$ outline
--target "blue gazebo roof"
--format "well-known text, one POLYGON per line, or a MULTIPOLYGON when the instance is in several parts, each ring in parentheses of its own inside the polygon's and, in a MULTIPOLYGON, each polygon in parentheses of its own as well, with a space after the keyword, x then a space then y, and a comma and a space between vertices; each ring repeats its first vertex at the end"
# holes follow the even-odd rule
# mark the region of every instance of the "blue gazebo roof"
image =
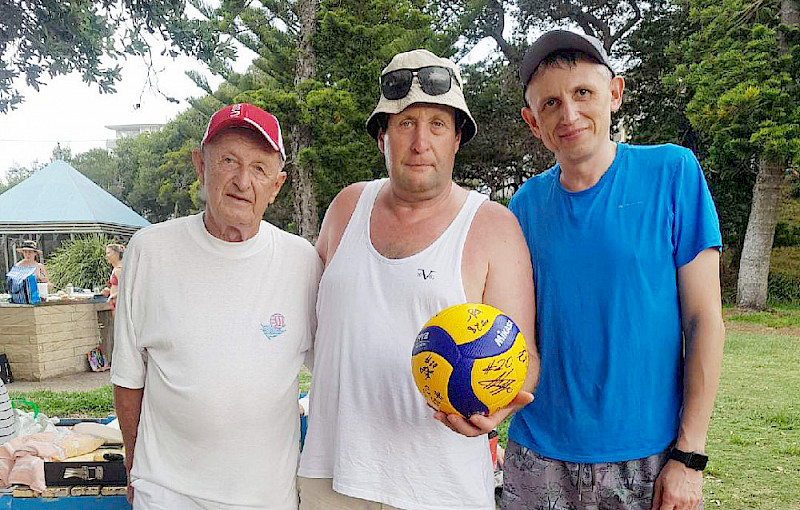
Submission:
POLYGON ((62 160, 56 160, 4 193, 0 197, 0 223, 40 224, 45 223, 74 223, 109 224, 136 227, 143 227, 150 224, 147 220, 62 160))

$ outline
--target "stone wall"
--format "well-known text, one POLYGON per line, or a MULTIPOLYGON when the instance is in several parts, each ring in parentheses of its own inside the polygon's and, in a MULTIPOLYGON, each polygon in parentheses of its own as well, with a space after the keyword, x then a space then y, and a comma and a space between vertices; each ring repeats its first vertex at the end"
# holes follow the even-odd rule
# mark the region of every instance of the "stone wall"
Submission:
POLYGON ((99 344, 100 338, 100 331, 97 318, 97 310, 106 308, 106 304, 78 303, 61 304, 33 305, 10 305, 0 307, 0 352, 7 354, 15 380, 36 381, 89 370, 87 353, 99 344))

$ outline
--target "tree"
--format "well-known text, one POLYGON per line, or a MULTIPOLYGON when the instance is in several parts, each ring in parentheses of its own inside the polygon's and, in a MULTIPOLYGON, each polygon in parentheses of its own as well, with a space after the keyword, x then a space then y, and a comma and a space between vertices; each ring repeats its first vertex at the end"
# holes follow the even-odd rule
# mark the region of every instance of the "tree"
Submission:
POLYGON ((568 25, 578 25, 584 31, 601 39, 610 53, 617 49, 619 54, 626 48, 626 38, 649 10, 661 5, 659 1, 648 3, 630 0, 620 3, 592 0, 565 1, 561 0, 536 1, 518 0, 514 2, 498 0, 461 0, 454 2, 435 1, 433 5, 439 18, 454 26, 454 30, 467 39, 462 54, 482 39, 491 38, 497 45, 500 54, 491 54, 484 63, 468 70, 465 74, 467 101, 479 125, 488 129, 479 129, 476 138, 461 150, 456 176, 473 186, 489 190, 495 198, 507 198, 527 177, 552 165, 553 157, 540 142, 535 141, 520 117, 519 109, 523 106, 518 71, 532 32, 568 25), (508 19, 514 21, 508 31, 508 19))
POLYGON ((318 234, 320 216, 333 194, 345 184, 375 174, 377 150, 365 131, 363 123, 378 97, 377 78, 382 67, 394 53, 424 47, 438 51, 450 49, 454 35, 434 33, 432 17, 425 12, 426 3, 419 0, 321 0, 302 0, 278 3, 231 0, 222 3, 218 10, 204 12, 208 20, 223 20, 227 31, 246 46, 259 54, 252 71, 243 76, 228 73, 225 77, 230 84, 242 92, 233 99, 249 101, 277 114, 288 137, 287 169, 293 200, 293 229, 313 241, 318 234))
POLYGON ((745 166, 756 175, 752 195, 752 203, 740 261, 736 303, 741 307, 762 308, 766 305, 770 254, 777 222, 785 172, 791 163, 800 162, 800 48, 800 31, 798 27, 797 5, 794 0, 764 1, 753 4, 735 0, 719 0, 711 4, 689 0, 690 18, 697 31, 679 46, 681 63, 670 79, 687 97, 687 116, 708 145, 711 165, 716 168, 745 166))
POLYGON ((12 165, 10 169, 7 172, 6 177, 6 181, 4 184, 0 179, 0 194, 10 189, 17 184, 23 181, 45 166, 46 165, 35 160, 31 163, 30 167, 27 167, 16 164, 12 165))
POLYGON ((86 83, 97 83, 101 92, 114 92, 114 85, 121 77, 119 64, 105 64, 129 56, 143 56, 149 62, 153 51, 159 51, 158 44, 152 41, 152 35, 165 43, 159 53, 175 56, 181 51, 199 58, 215 68, 223 68, 227 60, 233 56, 233 48, 219 39, 219 34, 210 27, 185 15, 185 0, 81 0, 77 1, 51 0, 26 1, 0 0, 0 107, 0 113, 5 113, 23 101, 23 96, 13 83, 18 77, 37 91, 43 83, 42 75, 55 76, 78 71, 86 83))
POLYGON ((119 162, 115 154, 105 149, 97 148, 74 156, 70 161, 71 165, 85 176, 120 200, 124 200, 122 184, 119 174, 119 162))
POLYGON ((513 192, 530 176, 546 169, 554 163, 553 155, 534 138, 520 115, 521 102, 521 89, 516 69, 501 60, 464 67, 461 72, 466 84, 464 91, 466 100, 479 127, 476 137, 460 149, 454 176, 456 180, 471 187, 488 191, 492 198, 503 201, 508 200, 513 192))

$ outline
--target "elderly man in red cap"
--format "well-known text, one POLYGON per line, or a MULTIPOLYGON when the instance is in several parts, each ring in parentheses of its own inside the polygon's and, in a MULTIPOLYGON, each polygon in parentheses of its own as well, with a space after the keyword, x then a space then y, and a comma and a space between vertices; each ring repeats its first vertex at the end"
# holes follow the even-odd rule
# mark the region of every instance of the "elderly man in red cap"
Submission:
MULTIPOLYGON (((458 68, 452 62, 422 49, 396 55, 381 74, 381 97, 366 126, 384 157, 388 179, 357 183, 345 188, 333 201, 325 216, 317 248, 326 265, 318 300, 318 320, 308 433, 299 471, 298 485, 302 509, 494 510, 494 485, 487 434, 512 408, 505 409, 492 416, 436 416, 445 423, 438 422, 413 383, 410 359, 414 339, 426 320, 446 307, 467 302, 486 303, 500 308, 516 322, 527 339, 531 355, 530 391, 539 371, 533 332, 533 289, 529 257, 519 225, 509 210, 453 183, 454 161, 460 147, 474 136, 477 128, 464 99, 458 68), (473 438, 458 434, 446 427, 452 427, 473 438)), ((525 404, 532 396, 524 391, 513 404, 525 404)))
POLYGON ((274 201, 287 175, 282 171, 285 155, 279 123, 274 116, 250 104, 237 104, 220 109, 211 119, 200 149, 192 153, 206 207, 202 213, 157 224, 137 232, 127 248, 117 306, 114 359, 112 370, 116 408, 125 442, 131 485, 129 492, 135 509, 297 509, 295 474, 299 455, 298 372, 314 336, 316 291, 321 270, 319 255, 307 241, 282 231, 261 219, 267 206, 274 201))

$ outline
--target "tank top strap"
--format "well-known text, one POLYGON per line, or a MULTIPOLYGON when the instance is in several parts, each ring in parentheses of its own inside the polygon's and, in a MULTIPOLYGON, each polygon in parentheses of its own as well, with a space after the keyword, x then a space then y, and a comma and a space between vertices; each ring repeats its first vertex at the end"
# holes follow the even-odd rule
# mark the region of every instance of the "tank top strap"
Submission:
POLYGON ((479 208, 489 197, 473 190, 470 190, 459 212, 452 222, 441 236, 436 240, 434 244, 439 244, 460 247, 461 249, 456 252, 460 254, 464 246, 473 220, 479 208))
POLYGON ((368 182, 362 191, 352 214, 340 241, 340 247, 348 243, 360 239, 369 240, 368 232, 371 213, 378 194, 384 185, 388 181, 388 177, 368 182))

